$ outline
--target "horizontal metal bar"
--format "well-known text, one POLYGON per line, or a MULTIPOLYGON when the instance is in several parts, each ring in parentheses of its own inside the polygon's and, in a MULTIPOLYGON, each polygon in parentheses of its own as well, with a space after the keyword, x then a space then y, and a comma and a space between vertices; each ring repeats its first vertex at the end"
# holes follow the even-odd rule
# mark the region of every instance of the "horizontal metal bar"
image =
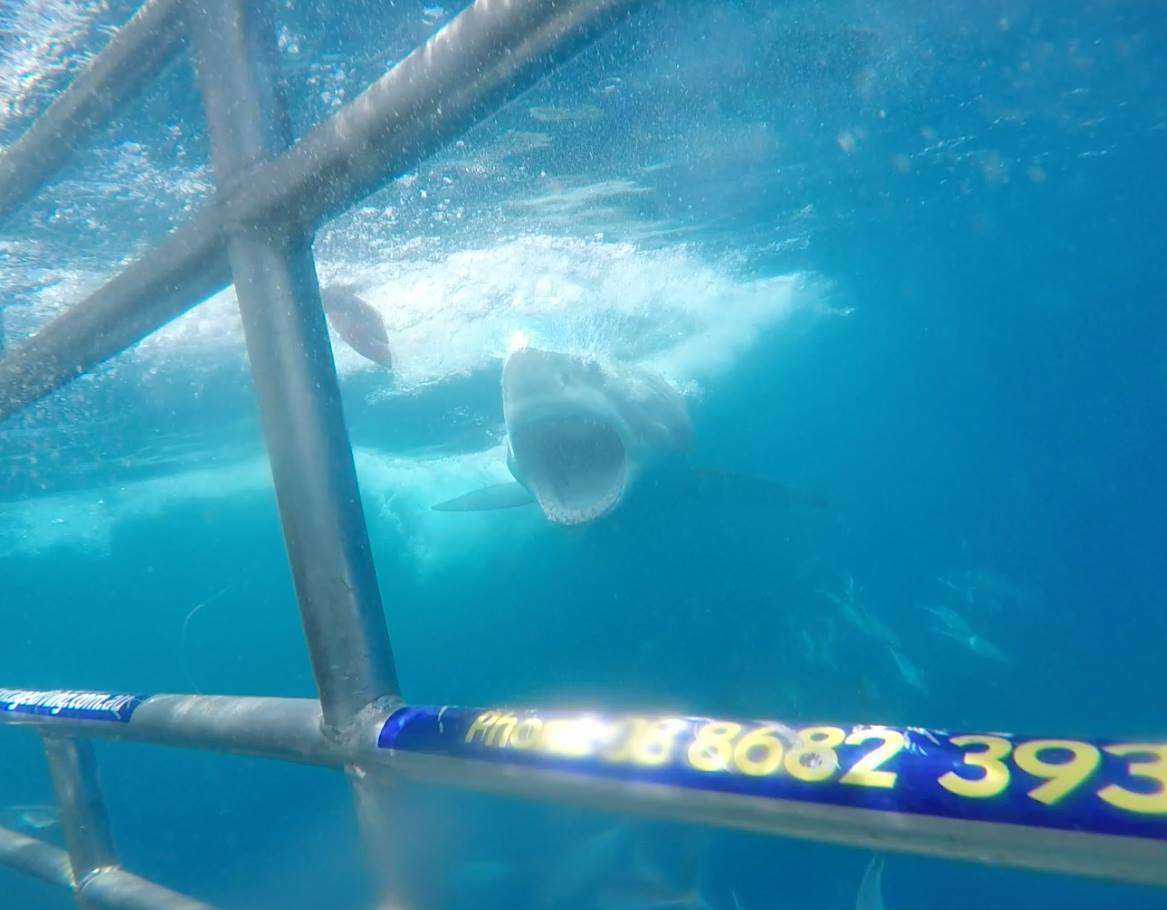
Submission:
POLYGON ((112 867, 95 872, 84 879, 77 888, 78 897, 88 906, 104 908, 111 910, 216 910, 213 906, 178 893, 138 876, 119 867, 112 867))
POLYGON ((71 889, 74 883, 68 854, 62 849, 0 826, 0 865, 18 870, 48 883, 71 889))
POLYGON ((247 170, 226 187, 220 187, 215 202, 134 265, 54 320, 21 347, 0 358, 0 421, 129 347, 230 282, 222 233, 239 224, 292 219, 307 231, 351 205, 388 180, 404 172, 537 81, 610 27, 642 0, 478 0, 432 38, 280 157, 247 170))
MULTIPOLYGON (((469 712, 460 708, 412 709, 392 701, 367 708, 348 738, 330 742, 320 731, 320 705, 312 700, 160 695, 146 699, 129 711, 73 710, 77 694, 21 693, 15 709, 11 690, 0 690, 0 722, 41 726, 105 738, 153 742, 347 768, 369 775, 393 775, 520 797, 551 800, 719 826, 886 851, 896 851, 1167 887, 1167 814, 1130 817, 1138 836, 1058 828, 1061 809, 1032 799, 1024 792, 1004 794, 1007 802, 952 798, 959 808, 921 812, 914 803, 907 761, 926 764, 933 785, 936 767, 965 768, 947 750, 929 745, 945 735, 899 727, 899 734, 926 747, 903 750, 904 786, 886 790, 870 783, 871 804, 841 804, 863 789, 839 780, 786 793, 757 789, 777 781, 788 787, 791 779, 696 772, 686 763, 693 750, 680 749, 669 765, 656 764, 651 751, 642 760, 578 758, 577 742, 568 737, 555 754, 532 750, 519 734, 507 745, 511 730, 490 740, 484 733, 494 712, 469 712), (409 731, 413 715, 430 725, 430 740, 409 731), (1018 810, 1035 814, 1033 823, 1000 823, 1018 810), (468 716, 486 720, 481 730, 466 726, 468 716), (57 714, 30 713, 46 706, 57 714)), ((708 723, 691 718, 605 719, 605 723, 686 724, 708 723)), ((855 733, 868 734, 870 751, 889 728, 855 727, 855 733)), ((596 715, 576 715, 573 724, 592 723, 596 715)), ((753 730, 787 729, 779 725, 759 724, 753 730)), ((1016 786, 1032 787, 1017 775, 1016 786)))
POLYGON ((114 866, 100 868, 84 878, 79 885, 75 883, 70 869, 68 853, 61 848, 0 827, 0 864, 28 874, 51 884, 71 890, 88 906, 121 910, 215 910, 211 905, 189 898, 114 866))
POLYGON ((0 222, 32 196, 60 170, 78 148, 84 146, 95 131, 107 122, 159 72, 181 47, 183 34, 179 11, 182 0, 148 0, 114 36, 106 46, 36 120, 23 136, 0 156, 0 222))

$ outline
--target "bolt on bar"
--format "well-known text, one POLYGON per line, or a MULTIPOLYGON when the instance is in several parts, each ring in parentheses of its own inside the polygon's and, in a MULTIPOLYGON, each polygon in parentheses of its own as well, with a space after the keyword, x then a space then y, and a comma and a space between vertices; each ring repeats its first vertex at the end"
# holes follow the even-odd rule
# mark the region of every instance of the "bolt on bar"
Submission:
POLYGON ((611 28, 642 0, 478 0, 425 43, 279 158, 247 170, 228 186, 219 188, 215 201, 156 248, 99 289, 46 325, 37 335, 0 358, 0 421, 134 344, 230 283, 222 223, 263 222, 280 213, 308 227, 317 226, 475 125, 611 28))
MULTIPOLYGON (((300 226, 271 222, 229 227, 227 245, 265 434, 288 554, 327 729, 335 730, 353 722, 358 712, 375 699, 398 694, 397 680, 340 399, 340 392, 321 303, 309 238, 300 226)), ((251 0, 204 0, 187 8, 187 20, 212 146, 212 158, 217 184, 225 185, 254 166, 286 150, 291 141, 288 119, 279 87, 275 31, 264 4, 251 0)))
POLYGON ((156 76, 180 48, 183 36, 178 11, 183 0, 148 0, 116 34, 104 49, 34 123, 23 136, 0 157, 0 222, 23 204, 63 167, 77 147, 83 144, 156 76))
POLYGON ((610 715, 533 711, 510 712, 386 705, 364 711, 360 725, 340 739, 327 739, 320 730, 321 706, 314 700, 161 695, 136 700, 127 708, 73 710, 72 704, 94 705, 94 693, 0 691, 0 723, 45 727, 71 734, 147 742, 354 769, 374 779, 406 778, 520 797, 563 802, 781 836, 1167 887, 1167 791, 1152 792, 1138 783, 1147 756, 1167 755, 1165 743, 1122 744, 1012 738, 1005 745, 1039 758, 1045 750, 1076 748, 1099 755, 1092 779, 1063 803, 1033 796, 1035 780, 1002 764, 1004 777, 984 775, 999 792, 991 799, 959 794, 938 784, 950 774, 976 786, 979 766, 964 763, 965 749, 941 731, 856 725, 845 739, 839 727, 836 764, 803 764, 800 779, 779 764, 760 775, 758 764, 793 747, 787 726, 764 722, 723 723, 694 718, 628 718, 610 715), (732 729, 753 735, 736 768, 710 762, 717 751, 703 748, 732 729), (639 723, 643 729, 670 730, 675 748, 663 753, 619 747, 639 723), (872 756, 890 743, 901 748, 871 765, 872 756))

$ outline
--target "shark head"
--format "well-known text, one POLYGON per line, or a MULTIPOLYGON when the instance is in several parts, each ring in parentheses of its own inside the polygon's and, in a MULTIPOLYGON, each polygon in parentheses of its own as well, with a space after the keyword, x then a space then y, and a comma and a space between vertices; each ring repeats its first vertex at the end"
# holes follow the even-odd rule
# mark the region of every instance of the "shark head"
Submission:
POLYGON ((610 369, 589 358, 526 348, 513 352, 504 364, 502 380, 503 409, 507 430, 507 462, 512 474, 531 494, 549 520, 564 525, 580 524, 603 517, 618 505, 645 462, 660 453, 682 448, 688 443, 692 428, 681 397, 664 379, 638 371, 610 369))

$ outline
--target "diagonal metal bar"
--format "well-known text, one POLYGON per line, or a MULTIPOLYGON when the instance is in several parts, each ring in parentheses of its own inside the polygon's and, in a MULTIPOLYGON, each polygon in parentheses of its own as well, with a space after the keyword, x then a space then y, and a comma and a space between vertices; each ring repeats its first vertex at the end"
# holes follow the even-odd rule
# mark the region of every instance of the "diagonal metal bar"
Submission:
POLYGON ((60 814, 60 819, 75 880, 81 882, 96 871, 118 865, 104 801, 97 778, 96 759, 91 741, 46 732, 42 739, 60 814))
POLYGON ((405 171, 539 80, 621 20, 640 0, 479 0, 280 158, 249 169, 220 191, 215 201, 188 224, 171 234, 160 246, 46 326, 41 332, 0 359, 0 421, 134 344, 230 282, 222 226, 286 217, 310 228, 351 205, 388 180, 405 171))
POLYGON ((200 213, 193 221, 170 235, 147 257, 130 266, 85 299, 48 323, 33 337, 0 356, 0 421, 20 410, 139 341, 229 283, 230 273, 217 210, 213 207, 200 213))
POLYGON ((343 210, 382 185, 387 177, 405 172, 556 68, 626 16, 639 3, 629 0, 478 0, 349 104, 300 140, 291 152, 253 174, 242 177, 224 204, 231 221, 261 221, 275 216, 314 226, 343 210))
POLYGON ((38 117, 24 135, 0 157, 0 222, 22 205, 64 166, 77 148, 82 145, 157 75, 181 47, 183 37, 179 13, 183 0, 148 0, 44 113, 38 117))

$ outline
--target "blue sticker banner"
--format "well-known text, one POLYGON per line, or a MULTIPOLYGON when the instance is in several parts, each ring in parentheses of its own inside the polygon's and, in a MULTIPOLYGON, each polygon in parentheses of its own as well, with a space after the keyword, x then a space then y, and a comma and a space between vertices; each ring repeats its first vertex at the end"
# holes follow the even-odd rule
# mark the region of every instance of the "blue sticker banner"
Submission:
POLYGON ((119 694, 73 690, 59 690, 43 691, 0 688, 0 713, 14 713, 75 719, 108 721, 125 723, 130 720, 134 711, 147 697, 143 695, 119 694))
POLYGON ((670 716, 614 716, 597 713, 417 706, 399 709, 387 719, 378 737, 379 748, 517 766, 564 771, 623 781, 642 781, 698 790, 928 816, 1167 840, 1167 741, 1118 741, 950 732, 917 728, 822 724, 792 726, 770 721, 739 721, 670 716))

